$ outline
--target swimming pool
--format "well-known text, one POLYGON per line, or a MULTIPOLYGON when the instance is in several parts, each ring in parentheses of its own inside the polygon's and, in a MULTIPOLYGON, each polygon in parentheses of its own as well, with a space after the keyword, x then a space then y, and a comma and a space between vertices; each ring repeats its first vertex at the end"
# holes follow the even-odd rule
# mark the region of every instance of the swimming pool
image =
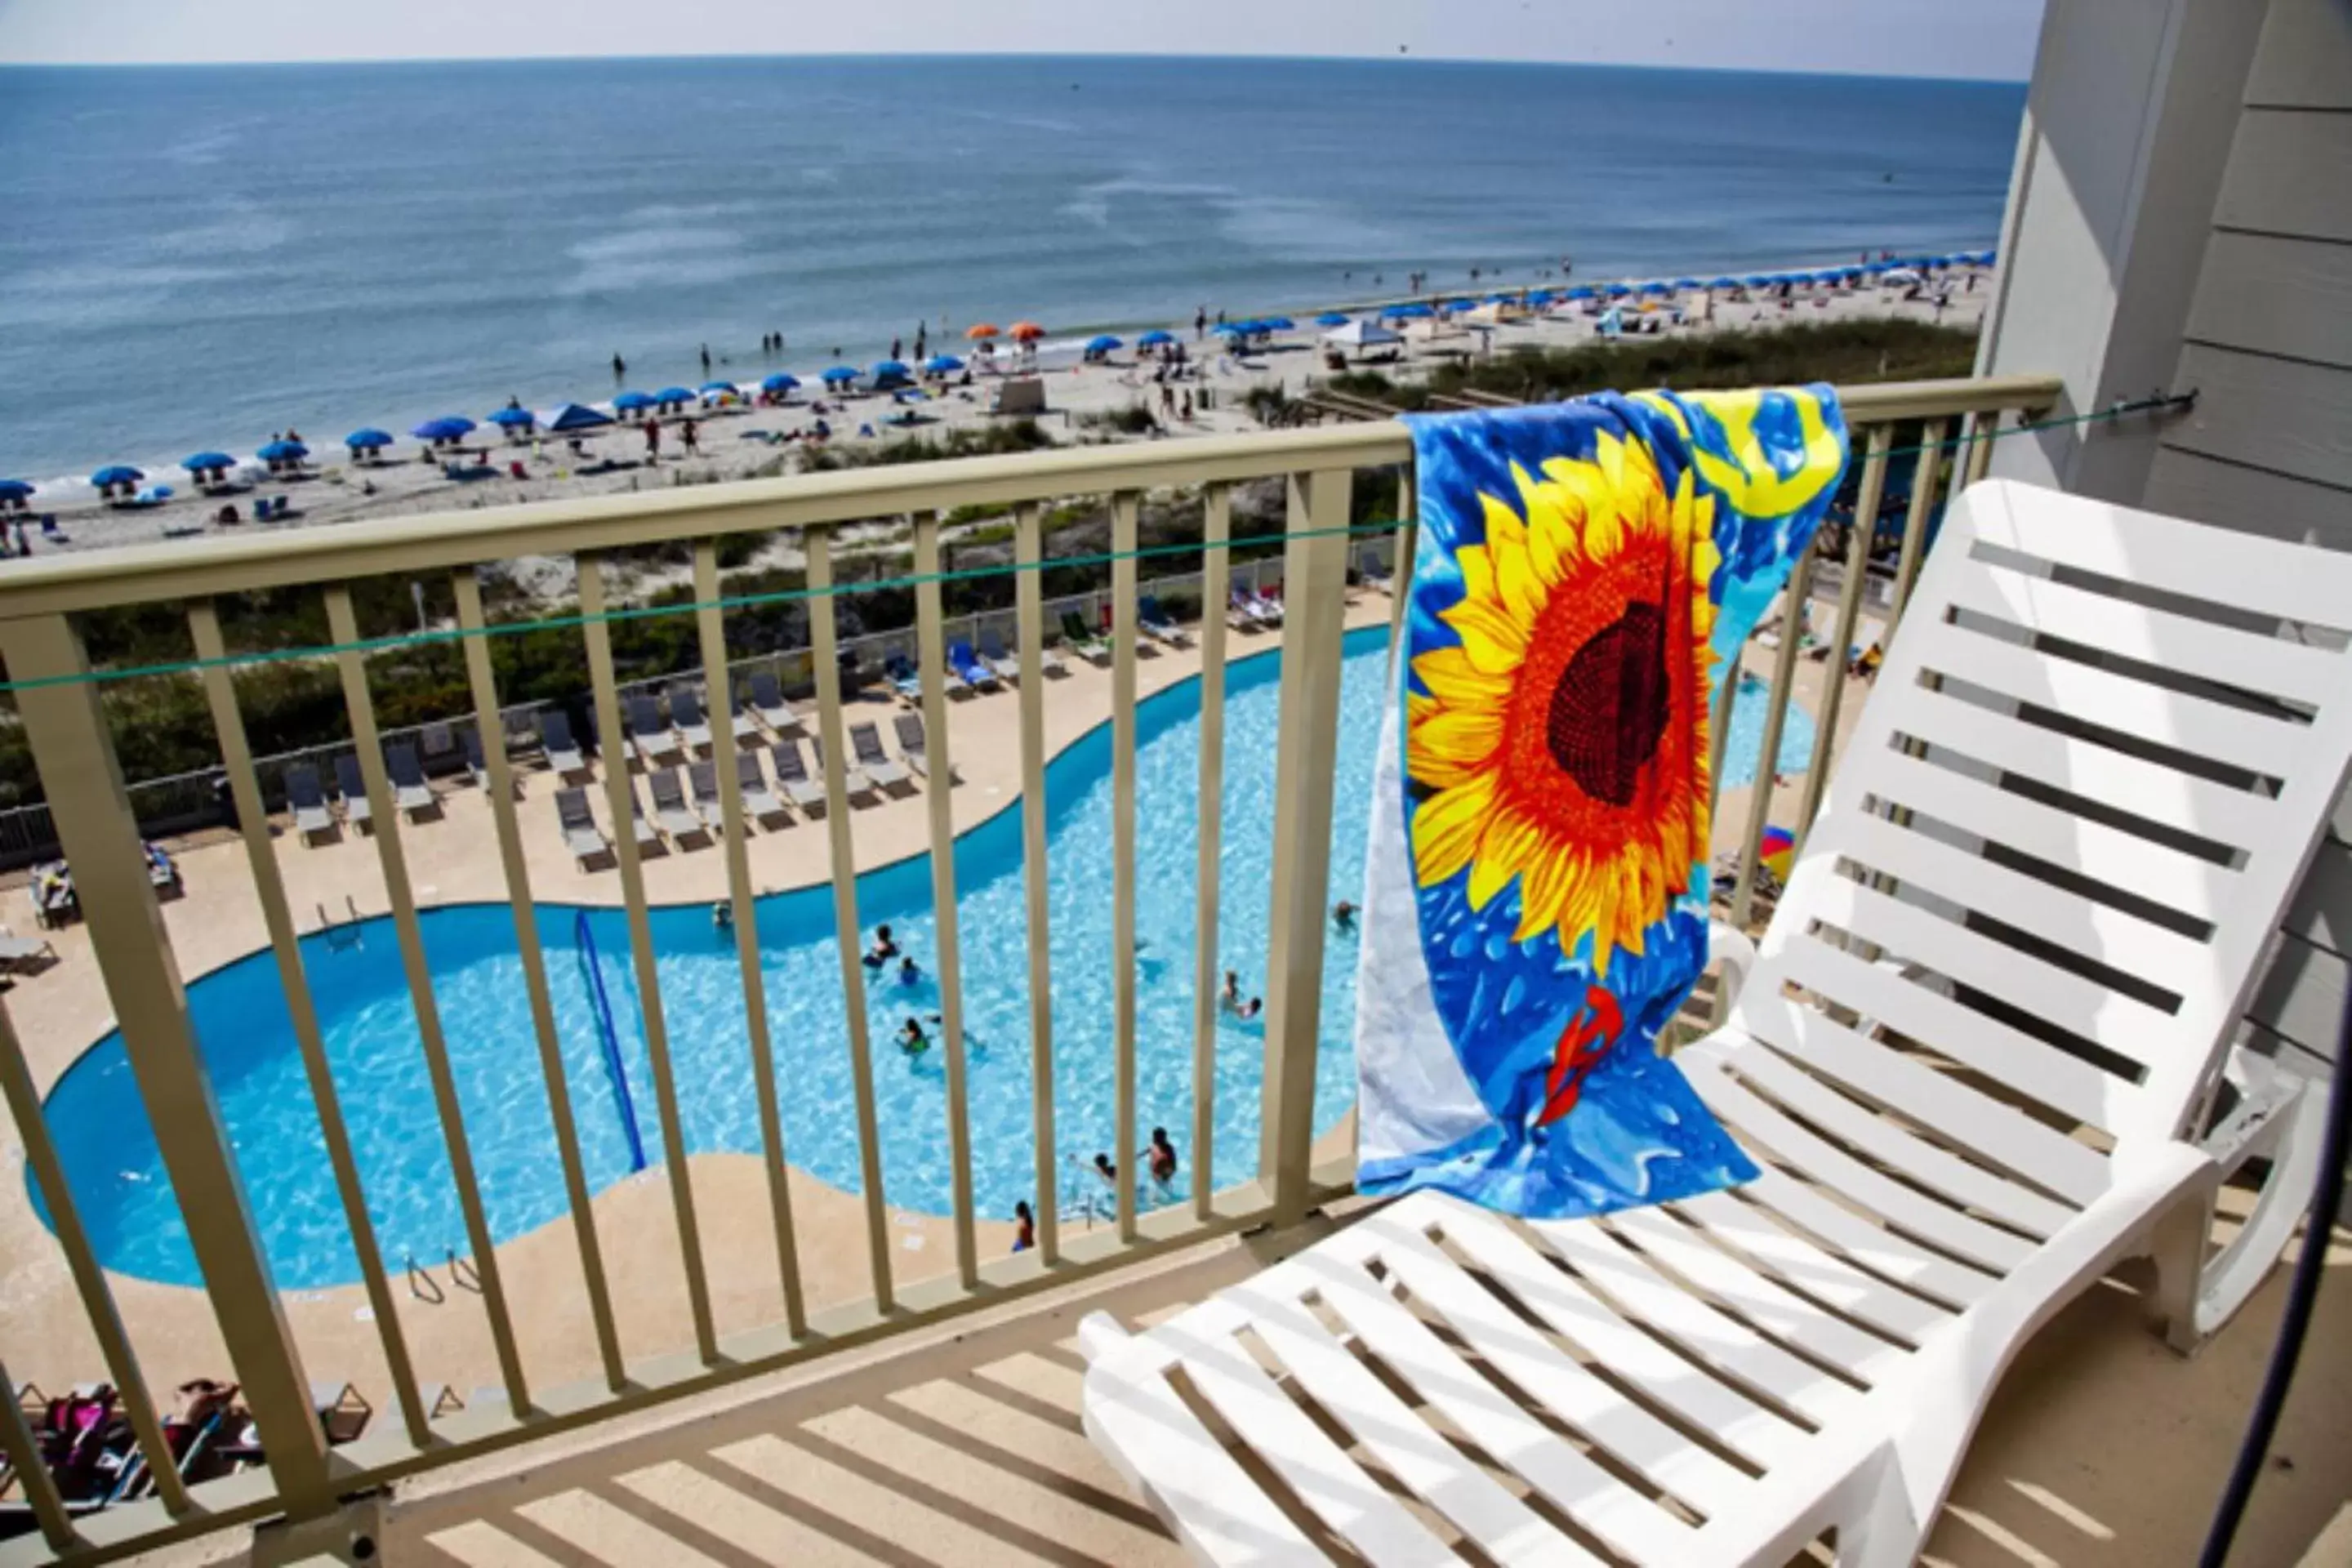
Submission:
MULTIPOLYGON (((468 1251, 393 931, 379 919, 355 949, 304 939, 304 960, 374 1224, 388 1266, 468 1251)), ((355 1281, 359 1273, 272 958, 265 950, 191 984, 190 1008, 252 1209, 281 1289, 313 1289, 355 1281)), ((509 907, 497 903, 428 910, 420 921, 488 1224, 502 1241, 562 1216, 566 1198, 509 907)), ((1165 1123, 1183 1144, 1191 1121, 1200 687, 1189 679, 1142 702, 1138 712, 1138 1109, 1140 1132, 1165 1123)), ((1065 1173, 1113 1146, 1109 731, 1104 725, 1055 757, 1046 772, 1056 1135, 1065 1173)), ((1019 813, 1006 810, 960 837, 955 852, 967 1034, 973 1046, 969 1097, 976 1211, 999 1217, 1034 1192, 1026 921, 1019 813)), ((860 1189, 855 1107, 829 886, 761 900, 757 918, 788 1159, 838 1188, 860 1189)), ((110 1269, 166 1283, 202 1283, 119 1036, 108 1035, 66 1072, 47 1100, 47 1119, 97 1252, 110 1269)), ((693 1152, 760 1152, 736 947, 698 905, 654 910, 650 920, 687 1142, 693 1152)), ((1219 951, 1253 993, 1263 988, 1280 654, 1238 659, 1227 676, 1219 951)), ((885 1192, 894 1205, 943 1215, 950 1206, 940 1053, 909 1062, 886 1043, 908 1014, 937 1009, 933 990, 869 988, 885 1192)), ((537 920, 589 1184, 599 1191, 632 1174, 629 1142, 594 1023, 572 905, 541 905, 537 920)), ((1345 642, 1330 877, 1335 899, 1360 886, 1386 663, 1386 631, 1351 632, 1345 642)), ((1225 1020, 1216 1055, 1214 1181, 1228 1185, 1255 1174, 1263 1026, 1225 1020)), ((662 1152, 624 911, 586 911, 647 1157, 662 1152)), ((1328 948, 1315 1124, 1327 1131, 1352 1102, 1355 942, 1340 938, 1328 948)), ((860 918, 891 924, 905 950, 928 962, 934 932, 928 858, 919 857, 859 878, 860 918)), ((1753 777, 1765 704, 1744 699, 1727 745, 1727 786, 1753 777)), ((1798 708, 1782 740, 1781 771, 1801 770, 1812 751, 1811 722, 1798 708)))

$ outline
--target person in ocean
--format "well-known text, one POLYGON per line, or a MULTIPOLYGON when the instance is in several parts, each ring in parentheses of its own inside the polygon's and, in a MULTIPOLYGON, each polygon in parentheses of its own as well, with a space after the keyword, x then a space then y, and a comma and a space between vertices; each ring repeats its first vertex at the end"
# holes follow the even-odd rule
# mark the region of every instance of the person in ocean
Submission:
POLYGON ((929 1050, 932 1041, 917 1017, 910 1016, 904 1020, 898 1037, 899 1047, 910 1058, 918 1058, 929 1050))
POLYGON ((877 925, 873 942, 864 958, 866 967, 878 972, 892 959, 900 956, 901 951, 894 940, 890 927, 887 923, 877 925))
POLYGON ((614 355, 612 361, 613 373, 616 383, 625 377, 626 368, 625 362, 617 351, 614 355))
POLYGON ((1179 1155, 1164 1127, 1155 1126, 1151 1131, 1150 1143, 1144 1152, 1150 1173, 1154 1182, 1164 1185, 1173 1181, 1179 1166, 1179 1155))
POLYGON ((903 987, 912 987, 920 984, 925 977, 922 970, 911 955, 902 955, 898 972, 898 982, 903 987))
POLYGON ((1011 1251, 1016 1253, 1033 1248, 1035 1245, 1034 1221, 1031 1207, 1026 1200, 1016 1201, 1014 1207, 1015 1235, 1011 1251))

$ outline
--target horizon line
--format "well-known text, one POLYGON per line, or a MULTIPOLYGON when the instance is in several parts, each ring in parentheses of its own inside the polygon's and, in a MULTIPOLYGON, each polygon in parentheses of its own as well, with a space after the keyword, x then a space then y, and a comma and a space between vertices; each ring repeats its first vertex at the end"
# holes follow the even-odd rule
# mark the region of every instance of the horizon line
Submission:
POLYGON ((338 56, 131 60, 67 59, 0 59, 0 70, 62 70, 120 71, 270 68, 403 66, 471 66, 784 61, 1201 61, 1382 66, 1474 66, 1534 69, 1595 69, 1871 80, 1892 79, 2023 88, 2032 77, 1976 77, 1899 69, 1864 71, 1818 68, 1670 64, 1663 62, 1517 58, 1443 55, 1235 54, 1207 51, 1087 50, 1073 52, 976 49, 959 51, 812 50, 799 53, 667 51, 618 54, 433 55, 338 56))

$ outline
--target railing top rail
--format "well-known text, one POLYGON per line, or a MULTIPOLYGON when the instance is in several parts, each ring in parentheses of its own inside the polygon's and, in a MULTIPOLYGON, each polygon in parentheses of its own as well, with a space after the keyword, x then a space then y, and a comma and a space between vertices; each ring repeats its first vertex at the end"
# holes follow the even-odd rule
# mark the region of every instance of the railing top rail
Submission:
MULTIPOLYGON (((728 532, 791 528, 973 504, 1013 504, 1103 491, 1248 479, 1304 468, 1367 467, 1402 461, 1410 456, 1410 436, 1397 421, 1380 421, 1141 444, 1075 447, 820 473, 346 523, 293 532, 214 539, 199 551, 175 542, 96 551, 11 566, 0 581, 0 620, 396 573, 445 569, 518 556, 637 546, 728 532)), ((1849 421, 1859 423, 2047 405, 2061 390, 2054 376, 2010 376, 1867 385, 1840 391, 1849 421)))

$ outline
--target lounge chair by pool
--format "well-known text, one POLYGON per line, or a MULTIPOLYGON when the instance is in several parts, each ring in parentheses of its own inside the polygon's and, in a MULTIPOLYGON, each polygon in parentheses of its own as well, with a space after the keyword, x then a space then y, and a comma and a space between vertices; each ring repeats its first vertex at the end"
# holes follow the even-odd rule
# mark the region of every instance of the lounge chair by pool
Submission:
POLYGON ((1139 625, 1146 636, 1178 649, 1192 647, 1192 639, 1171 616, 1167 616, 1154 595, 1144 595, 1139 603, 1139 625))
POLYGON ((315 768, 305 763, 289 766, 283 777, 297 831, 306 846, 316 837, 322 837, 333 832, 333 819, 315 768))
POLYGON ((998 690, 1005 684, 996 672, 981 660, 970 642, 957 641, 949 645, 946 655, 948 668, 974 690, 998 690))
POLYGON ((784 807, 770 789, 757 752, 746 750, 737 752, 736 766, 744 810, 747 816, 765 826, 778 819, 789 819, 784 807))
POLYGON ((689 807, 677 768, 668 766, 648 775, 648 785, 656 824, 675 842, 703 834, 706 830, 702 819, 689 807))
POLYGON ((691 688, 681 687, 671 689, 669 697, 673 723, 687 754, 711 750, 712 731, 703 713, 698 695, 691 688))
MULTIPOLYGON (((878 799, 878 792, 873 780, 853 762, 845 765, 844 775, 845 795, 852 801, 878 799)), ((812 738, 811 750, 821 777, 824 767, 822 738, 812 738)))
POLYGON ((724 830, 724 809, 719 795, 716 761, 700 761, 690 764, 688 773, 695 808, 709 832, 715 835, 724 830))
POLYGON ((571 731, 567 715, 560 710, 550 710, 541 717, 540 733, 544 754, 551 768, 567 781, 589 772, 581 750, 571 731))
POLYGON ((646 816, 643 805, 633 783, 630 791, 633 837, 639 852, 660 847, 661 834, 646 816))
POLYGON ((1080 657, 1097 667, 1108 667, 1113 660, 1108 639, 1100 637, 1090 632, 1077 610, 1064 611, 1061 622, 1065 639, 1080 657))
POLYGON ((780 737, 797 734, 801 728, 799 716, 782 695, 776 677, 772 671, 753 674, 750 682, 750 706, 757 714, 761 721, 780 737))
MULTIPOLYGON (((1000 634, 992 629, 982 632, 979 644, 982 656, 1008 681, 1017 679, 1021 667, 1019 652, 1006 644, 1000 634)), ((1041 674, 1048 678, 1066 675, 1066 668, 1060 656, 1049 647, 1038 651, 1038 667, 1041 674)))
POLYGON ((889 758, 879 737, 877 726, 872 721, 851 726, 848 734, 856 762, 876 786, 887 791, 898 791, 903 786, 910 794, 914 786, 908 768, 889 758))
POLYGON ((437 803, 423 773, 420 759, 414 749, 404 743, 395 743, 386 749, 386 763, 397 809, 407 814, 412 822, 416 821, 422 814, 433 810, 437 803))
POLYGON ((16 973, 36 966, 45 960, 55 962, 58 956, 50 942, 41 938, 22 938, 16 936, 4 926, 0 926, 0 972, 16 973))
POLYGON ((345 752, 335 758, 337 786, 343 798, 345 822, 355 829, 364 826, 372 829, 372 804, 368 796, 362 773, 356 755, 345 752))
POLYGON ((592 858, 609 852, 611 845, 595 825, 585 788, 575 786, 560 789, 555 796, 560 830, 566 847, 574 856, 576 861, 583 869, 592 858))
POLYGON ((827 805, 824 788, 811 776, 798 740, 787 739, 779 742, 771 751, 777 780, 790 803, 814 817, 822 817, 827 805))
POLYGON ((677 755, 678 748, 670 727, 663 721, 656 699, 649 695, 638 694, 629 698, 625 716, 631 745, 645 766, 651 769, 661 757, 677 755))

